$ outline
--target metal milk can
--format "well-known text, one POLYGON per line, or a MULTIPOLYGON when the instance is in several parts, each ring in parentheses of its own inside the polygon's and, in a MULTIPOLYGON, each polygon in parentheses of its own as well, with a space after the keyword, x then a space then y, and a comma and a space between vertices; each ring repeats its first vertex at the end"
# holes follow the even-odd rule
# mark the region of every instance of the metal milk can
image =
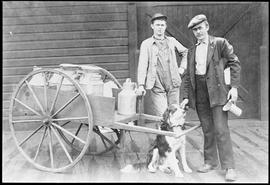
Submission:
MULTIPOLYGON (((73 80, 76 76, 76 69, 79 67, 75 67, 71 65, 67 64, 59 64, 60 68, 55 69, 55 70, 60 71, 71 77, 73 80)), ((60 91, 71 91, 75 90, 75 88, 71 81, 67 80, 69 79, 64 78, 62 84, 60 91)), ((49 85, 52 86, 56 86, 60 84, 61 82, 62 76, 57 74, 54 74, 49 81, 49 85)))
MULTIPOLYGON (((45 75, 44 77, 43 73, 37 73, 39 74, 35 74, 29 82, 30 85, 35 86, 44 86, 44 79, 45 75)), ((41 69, 42 69, 42 68, 35 66, 33 66, 33 71, 35 71, 41 69)))
POLYGON ((123 89, 118 95, 118 113, 124 115, 129 115, 136 114, 136 100, 137 96, 135 92, 136 88, 136 83, 133 82, 132 83, 130 78, 127 78, 125 83, 123 85, 123 89))
POLYGON ((90 94, 102 96, 103 95, 104 83, 102 80, 101 75, 100 73, 99 75, 99 67, 92 66, 88 66, 84 65, 86 66, 81 66, 82 70, 83 71, 77 71, 82 74, 81 75, 80 78, 79 83, 86 93, 86 94, 90 94))

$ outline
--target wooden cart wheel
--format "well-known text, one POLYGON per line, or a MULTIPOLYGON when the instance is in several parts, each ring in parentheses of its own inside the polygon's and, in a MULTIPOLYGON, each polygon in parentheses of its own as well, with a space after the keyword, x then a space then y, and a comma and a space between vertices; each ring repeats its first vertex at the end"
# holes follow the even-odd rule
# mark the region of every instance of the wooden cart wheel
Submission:
POLYGON ((61 172, 75 165, 83 156, 89 147, 93 126, 93 121, 92 112, 88 98, 77 82, 71 77, 60 70, 46 69, 41 69, 32 72, 25 77, 17 86, 12 96, 9 111, 9 123, 12 135, 15 141, 17 147, 26 159, 36 167, 41 170, 53 172, 61 172), (60 133, 70 140, 76 141, 82 150, 74 152, 73 148, 66 144, 59 133, 60 133), (79 136, 76 133, 77 128, 82 124, 86 125, 81 132, 84 133, 79 136), (52 78, 58 79, 51 83, 52 78), (26 130, 30 133, 23 132, 20 130, 26 130), (28 130, 33 128, 31 131, 28 130))
MULTIPOLYGON (((109 128, 108 127, 93 125, 93 130, 95 134, 91 140, 90 146, 92 146, 86 151, 85 155, 101 155, 110 151, 111 151, 116 148, 120 148, 118 146, 120 142, 123 133, 122 130, 109 128)), ((112 74, 106 70, 102 68, 98 67, 94 65, 88 65, 86 66, 91 66, 97 68, 99 68, 99 73, 101 74, 103 82, 106 82, 110 80, 114 82, 116 86, 120 89, 122 89, 122 86, 112 74)), ((65 137, 61 131, 59 133, 68 145, 69 144, 75 151, 79 152, 83 149, 74 144, 74 140, 71 140, 65 137)), ((82 131, 84 127, 87 127, 87 125, 82 123, 78 128, 76 132, 76 135, 81 135, 81 129, 82 131)))

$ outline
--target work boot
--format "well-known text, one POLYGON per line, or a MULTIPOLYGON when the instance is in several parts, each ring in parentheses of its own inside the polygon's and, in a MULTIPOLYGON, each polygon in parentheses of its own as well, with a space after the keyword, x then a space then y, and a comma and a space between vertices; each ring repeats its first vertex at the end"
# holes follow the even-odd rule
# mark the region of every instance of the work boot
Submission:
POLYGON ((225 180, 227 181, 235 181, 237 177, 236 172, 234 169, 230 168, 229 168, 227 169, 226 170, 225 180))
POLYGON ((213 166, 209 164, 204 164, 199 168, 198 168, 197 172, 204 173, 206 173, 210 171, 215 169, 216 167, 217 166, 213 166))

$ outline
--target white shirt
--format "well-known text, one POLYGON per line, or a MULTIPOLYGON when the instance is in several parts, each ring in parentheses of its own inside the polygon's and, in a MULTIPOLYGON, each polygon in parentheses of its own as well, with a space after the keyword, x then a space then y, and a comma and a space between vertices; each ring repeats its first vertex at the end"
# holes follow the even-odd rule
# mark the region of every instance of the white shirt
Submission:
POLYGON ((196 69, 195 73, 199 75, 204 75, 206 72, 206 65, 207 57, 208 45, 208 41, 209 43, 208 36, 205 40, 197 43, 195 56, 196 65, 196 69))

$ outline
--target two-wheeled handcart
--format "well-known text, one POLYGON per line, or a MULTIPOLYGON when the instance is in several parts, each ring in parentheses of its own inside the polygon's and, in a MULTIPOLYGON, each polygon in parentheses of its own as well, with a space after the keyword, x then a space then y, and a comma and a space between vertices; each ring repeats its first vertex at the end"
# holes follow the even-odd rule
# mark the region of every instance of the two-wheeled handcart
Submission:
MULTIPOLYGON (((177 137, 174 133, 147 127, 127 124, 129 122, 141 120, 161 121, 162 117, 145 114, 140 111, 131 115, 122 115, 118 113, 116 104, 117 100, 117 92, 120 92, 123 87, 110 72, 98 66, 90 65, 61 64, 58 68, 36 68, 24 78, 19 83, 13 93, 11 100, 9 112, 9 122, 12 135, 17 147, 22 155, 32 164, 37 168, 44 171, 55 172, 61 172, 74 166, 85 154, 96 155, 101 155, 113 149, 118 148, 124 131, 130 131, 164 135, 173 137, 177 137), (107 82, 113 82, 115 86, 113 96, 104 96, 102 89, 107 82)), ((186 123, 191 127, 182 133, 185 134, 200 127, 198 124, 186 123)), ((143 102, 138 101, 140 105, 143 102)))

